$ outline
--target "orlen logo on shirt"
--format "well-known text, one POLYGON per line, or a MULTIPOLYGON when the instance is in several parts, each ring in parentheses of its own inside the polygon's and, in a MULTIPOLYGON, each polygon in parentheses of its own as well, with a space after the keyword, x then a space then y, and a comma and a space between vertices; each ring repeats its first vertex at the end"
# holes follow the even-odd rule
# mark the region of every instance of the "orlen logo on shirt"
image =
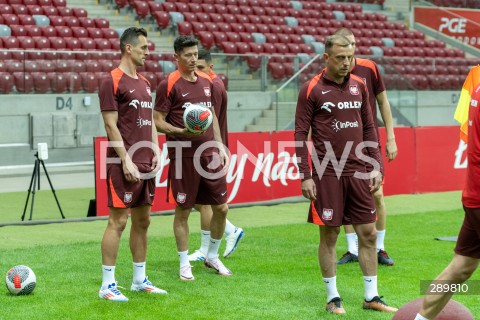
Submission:
POLYGON ((136 109, 138 109, 139 104, 141 108, 145 108, 152 109, 153 107, 153 103, 150 101, 140 101, 136 99, 133 99, 129 104, 129 106, 131 106, 135 108, 136 109))
POLYGON ((141 128, 144 126, 150 126, 152 125, 152 121, 147 119, 144 119, 140 117, 137 120, 137 125, 140 129, 141 128))
POLYGON ((326 102, 322 105, 320 109, 323 109, 331 113, 331 108, 336 107, 339 109, 357 109, 361 108, 361 102, 359 101, 348 101, 344 102, 338 102, 336 106, 333 102, 326 102))
POLYGON ((342 122, 335 119, 335 120, 332 121, 332 127, 335 132, 337 132, 343 129, 352 128, 358 128, 359 126, 358 121, 352 121, 354 122, 348 121, 342 122))

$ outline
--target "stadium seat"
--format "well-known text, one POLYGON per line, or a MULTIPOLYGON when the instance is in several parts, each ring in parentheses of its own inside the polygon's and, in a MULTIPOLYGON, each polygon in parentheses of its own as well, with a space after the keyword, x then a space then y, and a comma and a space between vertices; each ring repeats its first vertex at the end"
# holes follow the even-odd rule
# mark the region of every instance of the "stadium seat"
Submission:
POLYGON ((49 38, 45 36, 39 36, 37 37, 33 37, 35 45, 35 48, 43 50, 46 50, 51 48, 58 49, 57 47, 52 47, 51 45, 52 43, 55 44, 55 39, 60 39, 62 38, 52 37, 49 38))
POLYGON ((192 23, 187 21, 181 21, 177 22, 177 30, 180 35, 191 35, 192 33, 192 23))
POLYGON ((41 6, 35 5, 26 5, 27 9, 27 14, 34 15, 43 15, 43 10, 41 6))
POLYGON ((88 12, 85 9, 81 8, 72 8, 72 12, 73 11, 75 17, 79 18, 83 17, 87 17, 88 16, 88 12))
POLYGON ((144 19, 149 13, 150 12, 148 2, 144 1, 134 1, 133 4, 133 8, 135 11, 138 19, 144 19))
POLYGON ((101 29, 105 28, 109 28, 110 26, 109 20, 105 18, 95 18, 93 19, 95 27, 95 28, 99 28, 101 29))
POLYGON ((13 76, 9 73, 0 71, 0 93, 3 94, 8 94, 12 92, 14 85, 14 80, 13 76))
POLYGON ((282 63, 273 62, 269 62, 267 65, 267 69, 271 74, 273 78, 273 79, 278 80, 285 78, 285 71, 284 67, 282 63))
POLYGON ((84 38, 88 37, 88 32, 86 28, 82 27, 71 27, 72 32, 72 36, 75 38, 84 38))
POLYGON ((53 1, 51 0, 37 0, 38 5, 43 6, 53 6, 53 1))
POLYGON ((282 43, 275 43, 274 45, 276 49, 277 53, 282 54, 288 54, 289 52, 289 50, 286 44, 282 43))
POLYGON ((26 36, 21 36, 17 38, 21 49, 34 49, 35 47, 35 42, 34 42, 32 37, 26 36))
POLYGON ((238 54, 246 54, 250 52, 251 50, 249 44, 245 42, 237 42, 236 45, 236 50, 238 54))
POLYGON ((70 50, 78 50, 82 48, 80 40, 77 38, 72 37, 68 38, 63 39, 65 40, 66 48, 70 50))
POLYGON ((87 38, 81 38, 80 40, 82 47, 82 49, 87 50, 95 50, 96 48, 94 40, 87 38))
POLYGON ((234 42, 233 42, 225 41, 227 42, 222 42, 219 44, 216 45, 219 46, 225 54, 232 54, 232 55, 237 53, 237 48, 234 42))
POLYGON ((203 47, 208 50, 214 45, 215 41, 212 33, 208 31, 200 31, 198 35, 198 38, 203 47))
POLYGON ((66 17, 72 17, 74 16, 74 12, 73 12, 72 8, 66 7, 57 7, 58 13, 59 16, 66 17))
MULTIPOLYGON (((65 26, 66 24, 66 23, 65 19, 69 19, 59 16, 51 16, 46 19, 49 19, 49 24, 53 26, 65 26)), ((38 23, 37 24, 38 26, 38 23)))
POLYGON ((14 72, 13 74, 15 86, 18 93, 23 93, 27 94, 32 92, 34 87, 33 80, 32 76, 28 73, 22 72, 14 72))
MULTIPOLYGON (((72 37, 73 35, 72 29, 70 27, 64 26, 56 26, 54 28, 56 32, 56 36, 63 37, 63 38, 68 37, 72 37)), ((42 28, 46 28, 48 27, 44 27, 42 28)))
POLYGON ((227 40, 230 42, 237 42, 241 41, 240 36, 238 33, 234 32, 226 32, 227 40))
POLYGON ((103 34, 102 29, 97 28, 93 27, 91 28, 86 28, 88 33, 88 37, 94 39, 99 39, 103 38, 103 34))
POLYGON ((225 42, 227 41, 227 37, 225 33, 220 31, 214 31, 216 32, 212 32, 213 38, 214 36, 214 41, 217 47, 218 46, 223 42, 225 42))
POLYGON ((10 26, 0 25, 0 37, 11 36, 15 37, 22 36, 27 36, 27 33, 26 26, 20 25, 14 25, 10 26))
POLYGON ((99 38, 95 39, 94 40, 96 46, 96 49, 99 50, 108 51, 112 49, 111 47, 111 43, 110 43, 109 39, 99 38))
POLYGON ((33 79, 34 92, 39 93, 46 93, 50 91, 51 91, 50 83, 51 83, 50 79, 49 78, 45 72, 32 72, 31 75, 33 79))
POLYGON ((43 14, 47 16, 56 16, 60 15, 57 8, 53 6, 46 6, 42 7, 43 14))
POLYGON ((158 26, 162 29, 164 29, 168 27, 170 23, 170 16, 167 12, 163 11, 155 11, 153 14, 153 16, 156 21, 158 26))
POLYGON ((86 17, 78 17, 78 18, 80 22, 80 26, 81 26, 88 29, 89 28, 95 28, 95 23, 94 19, 86 17))
POLYGON ((67 92, 68 85, 68 81, 66 76, 62 73, 50 73, 49 72, 48 77, 50 81, 50 88, 53 93, 63 93, 67 92))
POLYGON ((99 62, 101 69, 99 69, 103 72, 108 72, 112 71, 116 67, 114 63, 111 59, 107 60, 99 60, 99 62))
POLYGON ((11 7, 12 11, 11 13, 18 15, 22 15, 29 14, 26 6, 22 4, 12 4, 11 7))

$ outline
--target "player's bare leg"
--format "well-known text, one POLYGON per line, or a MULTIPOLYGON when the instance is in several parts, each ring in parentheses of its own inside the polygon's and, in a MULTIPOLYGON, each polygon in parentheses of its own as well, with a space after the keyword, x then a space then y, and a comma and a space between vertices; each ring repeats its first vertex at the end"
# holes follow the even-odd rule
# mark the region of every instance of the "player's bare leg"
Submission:
POLYGON ((373 194, 374 199, 377 213, 377 220, 376 224, 377 234, 377 239, 376 243, 377 249, 378 263, 383 265, 392 266, 394 263, 393 259, 388 255, 385 249, 384 241, 386 232, 386 208, 384 198, 383 190, 383 186, 381 186, 380 189, 373 194))
POLYGON ((103 237, 101 245, 102 257, 102 284, 99 291, 99 298, 106 299, 112 301, 125 302, 129 299, 126 297, 118 290, 115 275, 116 258, 117 258, 120 240, 128 220, 128 209, 110 208, 110 213, 108 222, 103 237))
POLYGON ((396 312, 398 309, 387 305, 381 298, 378 293, 377 284, 377 268, 376 237, 377 234, 374 222, 367 224, 362 224, 354 225, 354 228, 358 236, 359 242, 359 262, 363 275, 365 293, 364 294, 365 299, 363 304, 363 308, 385 312, 396 312))
POLYGON ((342 306, 340 296, 337 289, 336 282, 336 244, 340 230, 340 227, 335 227, 319 226, 320 236, 318 251, 318 258, 323 281, 326 289, 327 301, 326 310, 331 313, 338 314, 346 314, 345 310, 342 306))
POLYGON ((229 269, 225 267, 218 257, 218 252, 220 244, 225 228, 225 224, 226 218, 228 211, 228 206, 226 203, 219 205, 212 205, 213 215, 210 224, 211 237, 206 259, 205 260, 205 267, 211 268, 215 270, 217 274, 228 276, 233 274, 229 269))
POLYGON ((146 205, 139 207, 131 209, 131 220, 132 222, 130 230, 130 248, 134 262, 146 262, 147 240, 148 228, 150 224, 150 205, 146 205))
POLYGON ((374 222, 369 224, 362 224, 354 225, 354 228, 357 234, 359 242, 359 253, 358 257, 360 266, 364 276, 376 276, 377 272, 377 266, 376 243, 376 231, 374 222))
POLYGON ((132 224, 130 230, 130 248, 133 259, 133 277, 131 289, 133 291, 161 294, 166 294, 166 291, 156 287, 149 281, 146 275, 146 264, 147 242, 148 230, 150 223, 150 213, 151 205, 140 206, 142 207, 131 208, 131 218, 132 224))
MULTIPOLYGON (((453 284, 460 284, 468 280, 473 273, 478 267, 480 260, 473 258, 455 254, 454 258, 448 266, 440 273, 435 280, 440 282, 447 281, 453 284)), ((445 306, 448 302, 453 294, 453 290, 452 292, 447 292, 443 294, 433 294, 431 295, 427 293, 424 298, 422 307, 418 313, 425 318, 430 319, 435 318, 445 306)))
POLYGON ((179 272, 181 280, 195 280, 191 271, 191 266, 188 259, 188 246, 189 232, 188 219, 192 208, 183 208, 177 205, 175 209, 175 214, 173 226, 177 247, 177 249, 180 261, 180 272, 179 272))

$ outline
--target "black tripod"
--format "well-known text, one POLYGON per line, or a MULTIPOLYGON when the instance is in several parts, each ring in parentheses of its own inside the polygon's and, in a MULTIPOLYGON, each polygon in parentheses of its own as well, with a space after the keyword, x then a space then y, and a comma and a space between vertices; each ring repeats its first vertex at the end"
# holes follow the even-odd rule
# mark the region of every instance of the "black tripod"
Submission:
POLYGON ((40 190, 40 163, 43 168, 49 183, 54 196, 61 215, 62 219, 65 219, 54 189, 52 184, 45 166, 44 161, 38 158, 38 152, 34 154, 36 158, 31 180, 25 205, 21 220, 24 221, 26 210, 30 196, 30 193, 32 193, 32 198, 30 212, 30 216, 29 220, 32 220, 33 209, 34 205, 35 194, 36 190, 40 190), (38 182, 38 188, 37 185, 37 180, 38 182))

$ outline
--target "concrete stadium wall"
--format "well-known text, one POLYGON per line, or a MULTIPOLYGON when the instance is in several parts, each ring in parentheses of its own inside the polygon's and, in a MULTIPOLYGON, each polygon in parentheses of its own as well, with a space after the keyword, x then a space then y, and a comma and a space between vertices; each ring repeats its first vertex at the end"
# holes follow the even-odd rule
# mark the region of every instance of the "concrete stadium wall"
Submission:
MULTIPOLYGON (((32 148, 39 142, 47 142, 49 146, 50 162, 93 161, 93 140, 91 136, 104 136, 105 132, 99 108, 99 102, 97 94, 43 94, 39 95, 29 94, 22 95, 2 95, 0 99, 0 151, 2 155, 0 159, 0 166, 7 166, 31 163, 35 152, 32 148), (90 100, 90 105, 85 104, 86 100, 90 100), (58 128, 54 134, 52 127, 58 128)), ((260 115, 262 110, 270 108, 273 95, 269 92, 229 92, 228 115, 229 130, 233 132, 244 131, 246 125, 251 124, 254 118, 260 115)))

